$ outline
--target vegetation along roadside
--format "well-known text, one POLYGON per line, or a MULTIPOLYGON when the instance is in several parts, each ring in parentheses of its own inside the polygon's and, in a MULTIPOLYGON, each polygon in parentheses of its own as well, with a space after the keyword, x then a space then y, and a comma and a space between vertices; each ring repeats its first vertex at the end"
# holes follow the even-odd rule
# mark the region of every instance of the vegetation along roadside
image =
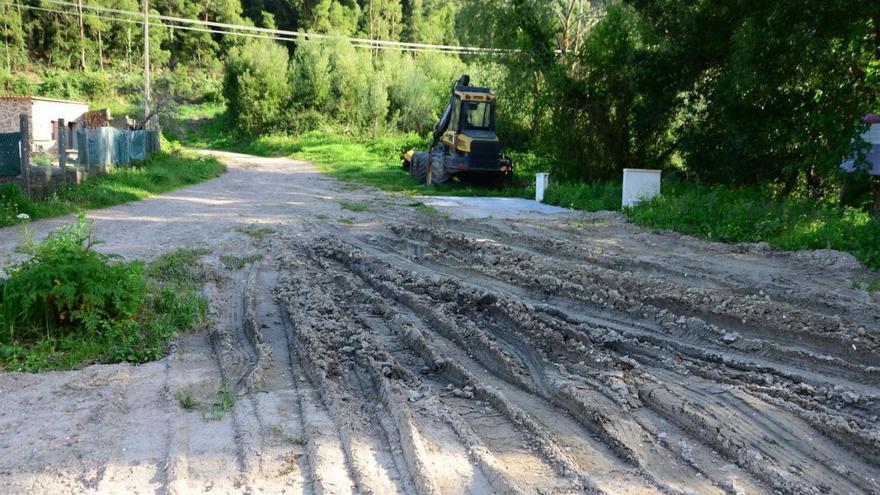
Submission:
POLYGON ((0 227, 19 223, 24 219, 37 220, 97 208, 101 208, 142 199, 188 185, 195 184, 218 176, 225 171, 225 166, 215 159, 186 153, 159 153, 131 167, 117 167, 109 174, 90 178, 78 185, 60 188, 42 199, 31 199, 15 184, 0 185, 0 227))
POLYGON ((8 267, 0 278, 0 369, 31 372, 56 369, 69 369, 88 364, 121 362, 142 363, 163 357, 175 332, 199 330, 208 323, 207 303, 198 292, 199 277, 195 265, 197 258, 207 252, 200 250, 177 251, 162 256, 147 265, 140 261, 127 261, 116 255, 100 253, 93 248, 100 242, 93 238, 91 223, 82 214, 77 223, 59 229, 42 242, 20 247, 31 258, 8 267))

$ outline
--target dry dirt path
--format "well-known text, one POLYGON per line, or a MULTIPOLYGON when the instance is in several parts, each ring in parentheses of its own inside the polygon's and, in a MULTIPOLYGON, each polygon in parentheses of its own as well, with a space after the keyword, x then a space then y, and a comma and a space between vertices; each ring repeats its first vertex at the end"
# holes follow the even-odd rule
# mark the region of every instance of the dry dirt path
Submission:
MULTIPOLYGON (((305 162, 220 153, 231 169, 220 178, 145 201, 91 212, 102 249, 145 259, 182 247, 208 247, 200 262, 215 322, 209 332, 180 336, 166 359, 141 366, 100 365, 69 372, 0 375, 0 493, 367 493, 371 494, 754 493, 880 494, 880 300, 852 285, 873 276, 848 256, 832 252, 780 253, 760 245, 719 245, 669 233, 648 233, 612 213, 471 219, 419 213, 408 198, 345 185, 317 173, 305 162), (260 254, 259 260, 239 270, 225 268, 219 256, 260 254), (211 406, 222 388, 235 400, 225 409, 211 406), (201 405, 187 411, 178 398, 188 393, 201 405), (356 212, 341 208, 340 201, 362 203, 356 212), (264 227, 267 237, 249 235, 264 227)), ((0 229, 0 252, 12 256, 15 230, 0 229)), ((34 223, 40 234, 72 220, 68 218, 34 223)))

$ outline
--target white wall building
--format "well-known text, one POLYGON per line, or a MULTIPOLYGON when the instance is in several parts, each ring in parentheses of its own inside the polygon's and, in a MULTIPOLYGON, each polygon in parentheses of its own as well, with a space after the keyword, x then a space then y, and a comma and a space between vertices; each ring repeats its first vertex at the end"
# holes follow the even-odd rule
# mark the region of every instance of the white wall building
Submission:
POLYGON ((55 147, 57 138, 57 123, 60 118, 65 120, 68 137, 67 142, 69 147, 73 147, 75 143, 75 134, 72 129, 79 123, 81 118, 89 109, 87 103, 81 102, 29 96, 19 97, 8 97, 0 97, 0 132, 18 132, 20 125, 19 115, 23 113, 29 115, 30 133, 30 140, 32 149, 39 149, 48 150, 55 147))

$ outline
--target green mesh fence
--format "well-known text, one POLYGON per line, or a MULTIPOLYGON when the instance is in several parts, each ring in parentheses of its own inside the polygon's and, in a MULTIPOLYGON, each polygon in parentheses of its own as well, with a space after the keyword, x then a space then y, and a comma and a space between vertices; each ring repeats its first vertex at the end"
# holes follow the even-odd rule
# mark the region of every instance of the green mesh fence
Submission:
POLYGON ((130 164, 132 160, 140 160, 159 150, 159 135, 158 131, 137 130, 133 131, 122 130, 109 127, 78 129, 78 148, 79 164, 91 166, 110 165, 125 165, 130 164))
POLYGON ((15 177, 21 175, 20 138, 22 133, 18 132, 12 133, 0 133, 0 176, 11 177, 15 177))

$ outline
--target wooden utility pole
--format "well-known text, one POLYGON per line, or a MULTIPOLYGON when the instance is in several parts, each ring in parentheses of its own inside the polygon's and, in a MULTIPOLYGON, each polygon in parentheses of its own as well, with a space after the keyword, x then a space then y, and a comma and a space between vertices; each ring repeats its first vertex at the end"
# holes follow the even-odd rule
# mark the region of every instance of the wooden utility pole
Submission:
POLYGON ((144 127, 145 129, 149 128, 151 98, 150 81, 150 65, 149 42, 149 13, 148 0, 143 0, 144 18, 144 127))
POLYGON ((59 165, 62 175, 63 181, 66 185, 67 181, 66 155, 67 145, 67 135, 68 131, 66 125, 65 119, 58 119, 57 124, 57 142, 59 165))
POLYGON ((30 123, 28 114, 22 113, 20 116, 20 148, 21 170, 25 180, 27 193, 30 198, 31 194, 30 169, 30 123))

